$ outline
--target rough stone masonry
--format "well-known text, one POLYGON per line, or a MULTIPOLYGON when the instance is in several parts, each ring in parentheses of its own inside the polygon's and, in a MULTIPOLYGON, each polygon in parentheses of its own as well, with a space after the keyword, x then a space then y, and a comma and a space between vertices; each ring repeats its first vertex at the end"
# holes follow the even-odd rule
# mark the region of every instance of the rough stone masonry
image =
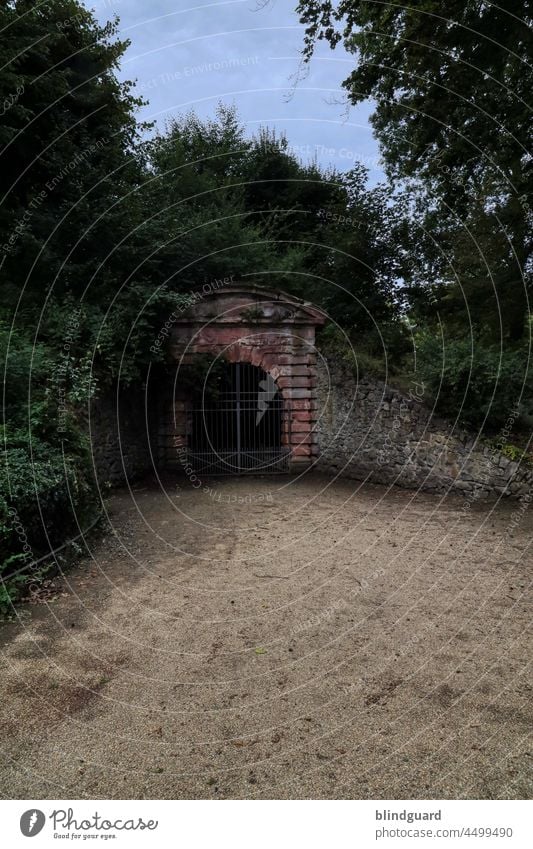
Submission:
POLYGON ((510 496, 528 500, 533 499, 533 469, 529 464, 512 460, 474 434, 459 430, 450 423, 436 418, 424 404, 423 386, 415 384, 406 395, 371 377, 356 377, 348 367, 320 358, 317 365, 318 403, 317 431, 319 451, 316 467, 319 471, 362 480, 368 477, 374 482, 441 493, 456 490, 473 500, 493 496, 510 496))

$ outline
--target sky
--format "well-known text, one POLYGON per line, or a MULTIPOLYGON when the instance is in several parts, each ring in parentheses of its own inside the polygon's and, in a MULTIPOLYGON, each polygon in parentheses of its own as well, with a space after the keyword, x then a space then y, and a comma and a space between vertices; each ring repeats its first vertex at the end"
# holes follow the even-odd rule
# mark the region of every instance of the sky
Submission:
POLYGON ((300 56, 304 31, 294 10, 297 0, 213 0, 93 0, 92 9, 101 23, 117 14, 120 18, 120 37, 130 39, 131 44, 122 61, 120 78, 137 80, 137 90, 150 104, 140 112, 141 119, 154 120, 162 130, 170 118, 193 109, 201 116, 213 116, 219 100, 236 105, 241 120, 250 136, 267 125, 286 135, 293 151, 305 162, 316 158, 321 165, 347 171, 356 161, 366 164, 372 185, 383 178, 378 149, 368 121, 371 105, 348 106, 341 84, 354 66, 354 59, 339 46, 334 52, 322 44, 302 78, 300 56))

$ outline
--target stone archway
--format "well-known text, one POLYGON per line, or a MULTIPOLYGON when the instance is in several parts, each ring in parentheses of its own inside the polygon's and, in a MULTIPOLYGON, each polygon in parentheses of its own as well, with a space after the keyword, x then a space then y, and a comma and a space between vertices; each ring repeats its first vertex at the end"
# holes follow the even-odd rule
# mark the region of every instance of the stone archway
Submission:
POLYGON ((177 367, 174 386, 163 402, 160 414, 159 443, 159 461, 161 466, 172 468, 183 464, 183 453, 191 450, 191 419, 193 403, 189 392, 180 386, 180 370, 192 366, 204 355, 234 363, 250 364, 262 370, 273 379, 282 396, 284 408, 283 443, 286 450, 288 471, 296 472, 309 466, 317 456, 318 446, 314 428, 317 418, 315 329, 326 321, 326 316, 313 305, 278 291, 271 291, 252 286, 231 285, 196 296, 194 303, 174 319, 169 348, 170 357, 177 367))

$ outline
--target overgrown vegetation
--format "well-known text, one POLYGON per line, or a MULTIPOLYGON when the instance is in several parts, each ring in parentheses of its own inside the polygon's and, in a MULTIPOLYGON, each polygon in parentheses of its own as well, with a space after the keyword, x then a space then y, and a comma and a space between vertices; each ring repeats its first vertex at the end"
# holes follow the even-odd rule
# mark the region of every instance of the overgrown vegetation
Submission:
POLYGON ((336 9, 317 0, 301 0, 299 9, 307 26, 306 54, 310 58, 316 39, 343 40, 358 64, 346 82, 349 99, 376 98, 375 125, 391 180, 371 189, 363 166, 341 173, 297 160, 285 139, 266 127, 249 139, 234 109, 221 105, 212 120, 201 120, 193 113, 176 118, 161 135, 136 122, 137 99, 131 83, 119 83, 115 72, 128 44, 118 39, 116 23, 103 27, 75 0, 50 0, 45 4, 14 0, 0 7, 2 194, 0 229, 2 296, 0 336, 4 374, 4 461, 0 478, 1 610, 5 610, 39 574, 29 565, 92 522, 98 508, 85 423, 89 400, 119 377, 124 384, 144 378, 148 365, 164 356, 153 351, 154 337, 171 313, 208 282, 225 277, 288 291, 322 305, 333 321, 323 332, 322 345, 351 362, 353 345, 360 371, 400 379, 416 370, 444 415, 492 433, 518 408, 520 416, 533 415, 529 361, 530 323, 527 297, 531 289, 531 211, 526 200, 532 160, 523 152, 528 124, 523 100, 530 89, 531 75, 522 58, 531 37, 518 19, 525 16, 525 4, 517 2, 513 18, 497 7, 478 3, 452 3, 445 14, 459 23, 447 28, 435 2, 419 10, 342 0, 336 9), (503 53, 491 45, 490 34, 496 28, 503 53))
POLYGON ((531 112, 528 102, 533 80, 530 59, 533 42, 531 5, 521 0, 499 5, 471 0, 451 0, 445 7, 436 0, 411 5, 370 3, 360 0, 299 0, 298 11, 306 28, 303 57, 310 62, 318 43, 324 42, 333 49, 341 42, 354 59, 354 67, 343 83, 349 104, 369 100, 375 104, 371 121, 378 139, 391 186, 409 198, 409 237, 398 249, 407 251, 403 280, 404 312, 411 322, 418 366, 423 372, 442 413, 491 431, 517 406, 526 417, 532 413, 530 365, 533 228, 531 134, 531 112))

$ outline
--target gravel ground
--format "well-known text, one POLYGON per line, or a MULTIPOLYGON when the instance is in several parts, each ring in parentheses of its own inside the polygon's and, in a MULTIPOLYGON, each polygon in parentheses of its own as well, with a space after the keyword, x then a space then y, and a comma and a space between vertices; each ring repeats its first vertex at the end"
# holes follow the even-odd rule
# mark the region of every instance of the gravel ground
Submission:
POLYGON ((2 671, 0 794, 7 798, 531 798, 533 788, 530 747, 532 691, 526 668, 531 655, 527 591, 531 572, 531 506, 478 504, 345 481, 333 483, 318 476, 297 481, 289 478, 228 479, 211 482, 211 491, 193 490, 188 483, 143 484, 114 494, 107 503, 110 530, 91 545, 91 555, 67 574, 55 599, 19 608, 20 620, 1 627, 2 671))

